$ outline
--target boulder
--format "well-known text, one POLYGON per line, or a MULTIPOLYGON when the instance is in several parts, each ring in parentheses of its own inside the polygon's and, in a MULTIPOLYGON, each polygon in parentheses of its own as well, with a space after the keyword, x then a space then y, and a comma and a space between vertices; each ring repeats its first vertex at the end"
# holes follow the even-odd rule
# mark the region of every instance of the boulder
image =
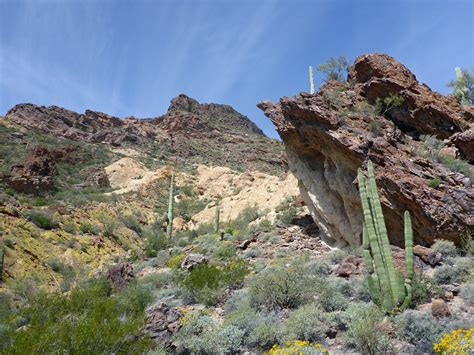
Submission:
POLYGON ((207 263, 208 261, 207 257, 201 254, 195 253, 189 253, 184 259, 181 264, 181 268, 185 270, 191 271, 194 267, 202 263, 207 263))
POLYGON ((440 299, 433 299, 431 305, 431 312, 434 317, 440 318, 449 317, 451 314, 448 305, 444 300, 440 299))
POLYGON ((177 308, 170 306, 162 302, 146 309, 146 318, 144 330, 145 333, 158 344, 168 347, 172 344, 172 335, 176 333, 180 327, 179 318, 180 320, 181 314, 177 308))
POLYGON ((448 140, 456 135, 452 142, 464 155, 461 141, 471 142, 461 132, 472 118, 467 110, 460 105, 456 98, 439 94, 417 81, 415 76, 404 66, 391 57, 383 54, 369 54, 358 58, 349 71, 349 83, 328 82, 314 95, 302 93, 294 97, 284 97, 277 103, 266 101, 257 104, 275 126, 285 145, 290 169, 298 179, 300 192, 315 221, 320 228, 327 243, 335 246, 356 245, 361 243, 362 225, 362 211, 357 184, 357 169, 362 168, 365 172, 368 159, 373 160, 379 193, 391 244, 404 246, 403 214, 406 209, 411 212, 415 244, 431 245, 437 237, 458 242, 463 231, 474 232, 474 188, 464 175, 450 170, 441 164, 420 155, 421 135, 434 135, 439 139, 448 140), (402 105, 375 112, 369 105, 394 93, 404 99, 402 105), (436 189, 429 187, 428 182, 438 177, 444 182, 436 189))
POLYGON ((113 286, 117 288, 121 288, 133 280, 134 276, 133 264, 125 262, 121 262, 109 268, 107 272, 107 278, 112 282, 113 286))
POLYGON ((431 266, 435 266, 435 265, 439 264, 442 259, 442 254, 433 250, 433 249, 425 247, 419 245, 415 245, 413 249, 414 255, 415 255, 422 259, 423 261, 431 266))
POLYGON ((334 274, 335 274, 340 277, 348 278, 349 277, 357 272, 357 267, 355 264, 347 262, 343 262, 334 270, 334 274))

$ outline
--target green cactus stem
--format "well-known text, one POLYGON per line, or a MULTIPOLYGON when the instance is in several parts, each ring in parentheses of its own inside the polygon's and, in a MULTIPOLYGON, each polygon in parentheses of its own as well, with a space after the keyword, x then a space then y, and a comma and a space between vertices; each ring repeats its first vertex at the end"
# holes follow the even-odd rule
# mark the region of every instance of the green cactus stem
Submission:
POLYGON ((215 216, 215 220, 214 227, 215 233, 217 233, 219 232, 220 222, 220 206, 218 202, 216 203, 215 216))
POLYGON ((5 247, 0 247, 0 282, 3 281, 3 269, 4 265, 5 251, 5 247))
POLYGON ((310 87, 310 94, 313 95, 314 93, 314 84, 313 71, 313 67, 311 66, 309 66, 309 71, 310 87))
POLYGON ((371 294, 373 301, 379 304, 388 312, 394 311, 398 308, 403 309, 407 308, 411 300, 412 295, 413 265, 413 234, 410 215, 407 210, 404 215, 405 231, 406 275, 403 279, 403 274, 395 269, 393 258, 390 249, 389 241, 381 206, 380 199, 377 189, 372 161, 368 161, 368 177, 366 181, 360 168, 358 172, 358 177, 359 189, 363 211, 363 236, 364 258, 367 266, 369 290, 371 294))
POLYGON ((175 176, 173 171, 171 176, 169 194, 168 214, 167 217, 168 223, 166 232, 168 240, 169 239, 171 238, 173 225, 173 203, 174 198, 173 194, 174 184, 174 180, 175 176))

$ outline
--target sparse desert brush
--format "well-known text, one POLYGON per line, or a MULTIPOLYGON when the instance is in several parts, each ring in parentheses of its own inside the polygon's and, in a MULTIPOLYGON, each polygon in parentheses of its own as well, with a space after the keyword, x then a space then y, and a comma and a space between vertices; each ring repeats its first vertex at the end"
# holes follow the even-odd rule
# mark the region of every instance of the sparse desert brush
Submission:
POLYGON ((37 226, 43 229, 48 230, 58 228, 59 224, 55 217, 50 214, 47 213, 39 210, 31 210, 25 213, 25 217, 37 226))

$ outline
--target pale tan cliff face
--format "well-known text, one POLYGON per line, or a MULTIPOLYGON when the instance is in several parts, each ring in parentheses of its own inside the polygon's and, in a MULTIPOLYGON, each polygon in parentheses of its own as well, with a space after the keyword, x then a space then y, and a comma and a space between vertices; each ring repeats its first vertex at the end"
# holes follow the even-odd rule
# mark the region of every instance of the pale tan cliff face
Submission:
POLYGON ((194 225, 213 221, 215 214, 215 204, 217 199, 220 199, 220 217, 223 222, 236 219, 243 210, 248 207, 257 207, 260 211, 264 211, 268 218, 273 219, 275 208, 288 198, 291 198, 299 195, 298 183, 296 178, 290 173, 284 178, 255 171, 243 173, 238 173, 233 171, 228 168, 218 167, 210 167, 200 166, 197 170, 197 181, 196 185, 201 197, 211 201, 205 209, 192 217, 191 223, 194 225))

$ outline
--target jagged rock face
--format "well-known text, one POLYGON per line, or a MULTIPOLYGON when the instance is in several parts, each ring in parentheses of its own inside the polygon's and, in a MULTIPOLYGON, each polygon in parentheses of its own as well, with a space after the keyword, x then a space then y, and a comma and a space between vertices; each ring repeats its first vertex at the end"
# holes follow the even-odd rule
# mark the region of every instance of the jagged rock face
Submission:
POLYGON ((116 147, 132 147, 151 155, 154 159, 183 164, 199 163, 230 166, 235 169, 248 169, 265 171, 286 170, 286 162, 281 143, 265 136, 261 130, 250 120, 227 105, 209 104, 202 104, 182 93, 172 100, 166 114, 153 118, 139 119, 132 117, 121 119, 103 113, 87 110, 81 114, 55 106, 46 107, 29 104, 16 105, 5 115, 9 123, 30 129, 36 129, 60 137, 94 143, 101 143, 116 147))
POLYGON ((328 242, 339 246, 361 243, 362 214, 356 179, 358 167, 365 167, 368 159, 373 160, 383 211, 392 244, 403 245, 403 213, 407 209, 412 215, 415 243, 427 245, 438 237, 458 241, 464 231, 474 231, 474 191, 470 179, 418 154, 421 143, 419 139, 421 134, 432 134, 443 140, 465 159, 472 161, 472 135, 467 132, 461 133, 462 129, 472 124, 471 107, 463 108, 454 97, 445 96, 432 92, 426 85, 418 83, 414 75, 405 67, 387 55, 373 54, 358 57, 349 72, 350 83, 328 82, 314 95, 303 93, 295 97, 283 97, 279 103, 263 102, 258 105, 273 122, 285 144, 290 168, 298 179, 301 193, 314 219, 326 236, 328 242), (379 98, 383 99, 390 94, 397 94, 404 98, 403 104, 386 111, 383 116, 368 112, 369 104, 379 98), (428 187, 428 181, 438 177, 443 182, 436 188, 428 187))

